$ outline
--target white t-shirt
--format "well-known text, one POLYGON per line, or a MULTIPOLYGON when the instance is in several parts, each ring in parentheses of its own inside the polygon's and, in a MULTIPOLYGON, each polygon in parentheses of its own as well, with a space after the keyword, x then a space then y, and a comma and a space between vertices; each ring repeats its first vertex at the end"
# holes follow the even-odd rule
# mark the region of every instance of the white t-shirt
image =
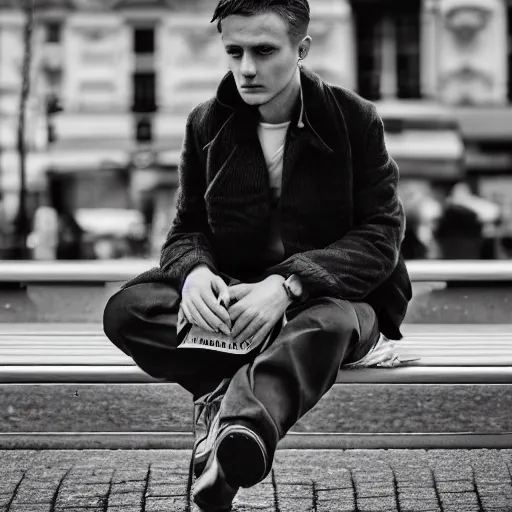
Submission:
POLYGON ((278 203, 281 195, 283 163, 286 137, 290 121, 277 124, 272 124, 260 122, 258 128, 258 134, 261 145, 269 173, 269 182, 273 199, 272 204, 273 209, 271 225, 271 231, 268 248, 268 255, 269 259, 278 259, 284 255, 284 249, 280 235, 279 224, 279 216, 278 203))
POLYGON ((258 128, 258 134, 267 166, 269 174, 270 187, 272 191, 274 202, 279 200, 281 193, 283 162, 286 136, 290 121, 277 124, 272 124, 260 122, 258 128))

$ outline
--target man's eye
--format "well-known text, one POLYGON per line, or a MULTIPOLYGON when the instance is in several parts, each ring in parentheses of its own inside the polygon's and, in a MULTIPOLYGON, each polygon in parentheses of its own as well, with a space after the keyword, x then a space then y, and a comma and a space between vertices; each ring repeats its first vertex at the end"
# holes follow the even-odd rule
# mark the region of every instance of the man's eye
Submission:
POLYGON ((262 55, 269 55, 273 53, 274 49, 275 48, 269 47, 262 47, 258 49, 258 53, 259 53, 262 55))
POLYGON ((236 50, 227 50, 227 54, 232 57, 235 58, 241 58, 241 52, 236 50))

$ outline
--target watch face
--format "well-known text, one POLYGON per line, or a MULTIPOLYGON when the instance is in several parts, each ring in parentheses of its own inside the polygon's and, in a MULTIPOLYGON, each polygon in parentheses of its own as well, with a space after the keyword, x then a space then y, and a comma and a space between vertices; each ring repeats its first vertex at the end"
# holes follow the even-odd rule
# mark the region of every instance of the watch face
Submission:
POLYGON ((300 281, 300 279, 295 275, 291 275, 288 280, 288 284, 290 291, 294 297, 300 297, 302 294, 302 287, 300 281))

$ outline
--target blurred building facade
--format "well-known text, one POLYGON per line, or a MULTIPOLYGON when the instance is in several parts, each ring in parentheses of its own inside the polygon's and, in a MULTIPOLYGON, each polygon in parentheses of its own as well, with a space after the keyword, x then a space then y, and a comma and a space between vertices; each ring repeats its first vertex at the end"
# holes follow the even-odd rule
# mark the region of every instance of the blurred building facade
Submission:
MULTIPOLYGON (((211 96, 228 67, 215 26, 209 23, 215 2, 208 0, 35 0, 36 25, 34 30, 31 92, 27 117, 28 185, 32 195, 52 193, 63 208, 136 208, 155 230, 155 246, 159 245, 172 216, 177 164, 186 116, 193 106, 211 96)), ((311 0, 313 48, 306 64, 328 81, 353 89, 377 103, 385 121, 389 149, 400 165, 404 182, 420 179, 451 183, 470 175, 481 194, 509 208, 512 236, 512 0, 311 0)), ((0 185, 8 217, 16 210, 19 175, 16 148, 16 129, 23 49, 23 15, 16 0, 0 0, 0 185)))

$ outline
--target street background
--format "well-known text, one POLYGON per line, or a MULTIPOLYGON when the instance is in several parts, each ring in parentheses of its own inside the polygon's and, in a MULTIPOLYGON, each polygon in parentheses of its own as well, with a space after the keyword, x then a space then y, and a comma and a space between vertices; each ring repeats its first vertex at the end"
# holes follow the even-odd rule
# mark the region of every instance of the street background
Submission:
MULTIPOLYGON (((0 0, 0 258, 45 260, 141 258, 156 258, 174 216, 178 161, 186 116, 194 106, 213 95, 228 66, 216 27, 209 23, 216 2, 208 0, 0 0)), ((407 231, 403 249, 406 259, 509 259, 512 253, 512 0, 313 0, 310 33, 314 43, 305 64, 327 81, 353 90, 376 103, 385 125, 388 150, 400 166, 400 193, 407 212, 407 231)))
MULTIPOLYGON (((209 23, 217 0, 0 0, 0 439, 0 512, 193 512, 186 486, 192 440, 192 397, 175 383, 153 380, 104 336, 101 323, 105 304, 122 282, 153 265, 175 214, 177 170, 187 114, 198 103, 212 97, 228 65, 216 27, 209 23), (40 260, 36 264, 7 260, 40 260)), ((238 494, 232 511, 349 512, 512 512, 512 330, 510 325, 512 236, 512 0, 311 0, 313 48, 304 64, 329 82, 346 87, 375 102, 384 122, 387 148, 401 169, 400 193, 408 218, 403 250, 415 291, 404 322, 399 354, 421 358, 402 367, 339 371, 337 382, 315 408, 299 421, 278 451, 273 471, 262 484, 238 494)))

